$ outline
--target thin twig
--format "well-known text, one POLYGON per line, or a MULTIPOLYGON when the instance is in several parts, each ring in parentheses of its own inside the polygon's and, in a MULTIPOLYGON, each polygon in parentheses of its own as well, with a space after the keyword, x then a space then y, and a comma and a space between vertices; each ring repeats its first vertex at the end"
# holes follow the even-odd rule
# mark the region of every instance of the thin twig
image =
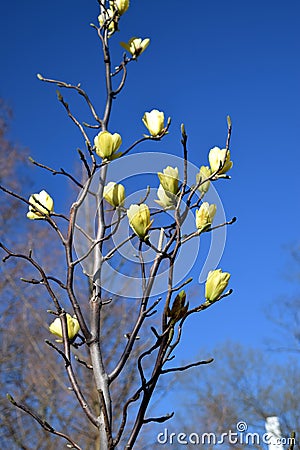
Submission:
POLYGON ((9 257, 23 259, 29 262, 32 266, 36 268, 39 273, 40 273, 42 281, 48 292, 55 306, 56 310, 60 313, 62 310, 59 301, 51 287, 48 280, 49 279, 46 274, 42 268, 32 257, 32 253, 30 250, 29 255, 27 255, 18 253, 14 253, 1 243, 0 244, 0 248, 2 248, 7 254, 7 256, 3 258, 4 263, 9 257))
POLYGON ((86 133, 82 125, 81 124, 71 112, 69 106, 69 105, 64 99, 60 92, 58 90, 57 94, 58 100, 61 102, 65 109, 68 115, 75 124, 79 129, 82 134, 85 141, 88 146, 89 149, 93 148, 89 138, 86 133))
POLYGON ((120 93, 123 88, 124 87, 127 75, 127 71, 126 64, 123 64, 123 73, 122 78, 118 87, 118 88, 113 91, 112 95, 115 96, 120 93))
POLYGON ((188 364, 188 365, 170 368, 168 369, 163 369, 161 370, 161 374, 165 374, 173 372, 179 372, 187 370, 193 367, 196 367, 201 365, 210 364, 214 359, 212 358, 208 360, 206 360, 200 361, 188 364))
POLYGON ((80 84, 76 85, 72 85, 68 83, 62 81, 51 79, 45 78, 41 75, 39 73, 38 78, 42 81, 50 83, 55 84, 59 87, 75 90, 86 100, 87 105, 88 105, 93 116, 96 121, 101 125, 101 121, 94 108, 86 92, 81 88, 80 84))
POLYGON ((74 357, 76 361, 87 368, 91 370, 93 369, 93 366, 89 364, 85 361, 80 359, 76 354, 74 357))
POLYGON ((31 416, 44 430, 62 438, 66 440, 71 444, 74 449, 78 450, 82 450, 82 448, 77 444, 67 435, 54 429, 54 427, 50 425, 47 421, 41 418, 37 413, 27 406, 16 401, 11 395, 7 394, 7 397, 10 402, 16 407, 20 409, 31 416))
POLYGON ((170 419, 174 416, 174 412, 173 412, 171 413, 170 413, 160 417, 152 417, 144 419, 143 422, 144 424, 152 422, 161 423, 163 423, 170 419))
POLYGON ((78 187, 83 188, 83 185, 77 180, 76 180, 74 176, 67 172, 62 168, 58 171, 47 166, 32 159, 34 158, 30 157, 29 158, 30 162, 38 167, 39 167, 51 172, 54 175, 63 175, 67 177, 73 181, 78 187))
POLYGON ((118 432, 114 441, 114 446, 116 446, 119 442, 122 436, 127 420, 128 412, 128 408, 130 404, 136 402, 139 398, 143 388, 139 388, 125 403, 123 407, 122 415, 122 419, 118 432))

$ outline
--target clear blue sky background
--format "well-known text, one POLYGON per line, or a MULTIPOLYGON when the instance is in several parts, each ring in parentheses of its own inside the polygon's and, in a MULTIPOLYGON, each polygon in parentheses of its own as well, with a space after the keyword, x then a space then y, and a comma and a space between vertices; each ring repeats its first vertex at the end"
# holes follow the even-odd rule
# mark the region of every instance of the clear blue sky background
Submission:
MULTIPOLYGON (((181 154, 179 123, 184 122, 189 136, 189 153, 191 161, 198 166, 206 163, 208 150, 215 145, 224 146, 226 134, 226 115, 230 114, 234 123, 231 150, 234 163, 231 182, 220 182, 217 187, 228 217, 237 216, 239 221, 229 229, 227 244, 220 266, 233 274, 230 285, 235 290, 232 296, 191 321, 186 330, 186 339, 191 343, 184 352, 186 359, 206 343, 212 346, 229 339, 261 346, 272 328, 262 312, 271 300, 276 302, 280 295, 291 295, 298 290, 296 285, 288 284, 285 275, 293 268, 288 248, 299 243, 299 154, 300 4, 297 0, 277 1, 196 1, 184 2, 177 0, 132 0, 130 9, 121 20, 121 31, 110 40, 115 66, 123 53, 118 41, 127 40, 132 36, 151 37, 151 44, 138 62, 130 65, 127 86, 114 105, 110 129, 121 133, 126 145, 145 131, 140 119, 144 112, 156 107, 172 117, 170 135, 160 144, 154 143, 150 150, 181 154)), ((99 41, 89 22, 97 22, 98 8, 96 0, 53 0, 49 2, 15 0, 2 4, 0 22, 1 50, 1 73, 0 96, 8 101, 14 111, 11 138, 29 148, 34 159, 54 167, 72 168, 76 148, 83 145, 81 137, 56 99, 55 88, 37 80, 36 74, 82 84, 101 111, 104 103, 102 64, 99 41)), ((33 168, 36 190, 46 188, 55 198, 58 209, 63 207, 62 186, 59 180, 33 168)), ((82 119, 86 119, 82 103, 76 98, 65 95, 82 119)))

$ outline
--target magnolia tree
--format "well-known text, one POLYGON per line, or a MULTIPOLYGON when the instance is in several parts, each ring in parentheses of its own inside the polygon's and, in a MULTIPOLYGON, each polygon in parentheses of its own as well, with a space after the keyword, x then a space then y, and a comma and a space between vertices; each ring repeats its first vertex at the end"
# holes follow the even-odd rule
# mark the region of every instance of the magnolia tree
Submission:
MULTIPOLYGON (((54 174, 61 174, 72 181, 78 190, 78 195, 66 215, 55 210, 55 203, 46 186, 38 193, 33 193, 28 199, 2 186, 1 190, 28 205, 27 218, 33 221, 45 221, 50 226, 64 250, 65 258, 60 264, 66 267, 65 277, 61 278, 51 275, 30 249, 20 254, 1 242, 1 247, 6 254, 3 260, 20 258, 28 262, 36 272, 36 277, 23 282, 44 286, 53 304, 49 313, 55 316, 49 323, 49 332, 59 339, 46 340, 49 350, 57 353, 58 360, 65 366, 71 389, 76 397, 81 410, 98 431, 97 449, 133 448, 143 426, 152 422, 163 422, 171 418, 173 413, 155 417, 151 415, 149 405, 161 376, 209 363, 213 360, 198 361, 182 366, 173 364, 174 352, 181 340, 185 323, 191 315, 201 312, 231 293, 227 289, 230 274, 217 268, 224 246, 226 227, 236 219, 226 221, 222 205, 213 184, 218 179, 229 179, 227 173, 232 167, 229 148, 232 122, 227 116, 227 137, 224 148, 214 147, 208 152, 208 165, 196 167, 188 161, 187 136, 184 125, 181 126, 183 157, 165 154, 133 152, 145 141, 160 141, 169 133, 171 118, 166 119, 163 111, 156 109, 144 113, 142 120, 148 133, 136 140, 127 148, 122 148, 122 137, 109 126, 112 104, 125 86, 128 64, 140 58, 150 43, 150 38, 133 37, 126 43, 120 42, 126 52, 117 66, 111 63, 110 47, 123 15, 129 9, 129 0, 99 1, 100 11, 97 25, 92 25, 102 45, 104 67, 106 79, 106 98, 103 115, 99 115, 94 104, 80 84, 76 85, 38 75, 39 80, 73 91, 83 97, 89 109, 94 124, 82 122, 76 117, 60 92, 57 97, 84 138, 85 150, 78 150, 84 175, 82 182, 73 174, 62 169, 58 171, 32 159, 32 163, 54 174), (124 333, 124 343, 122 352, 109 368, 105 363, 107 349, 101 325, 102 315, 121 297, 136 302, 136 310, 124 333), (119 421, 114 415, 113 399, 133 357, 139 382, 130 395, 120 399, 122 413, 119 421), (190 307, 187 298, 192 269, 201 282, 205 281, 205 299, 190 307), (98 396, 93 404, 88 403, 85 393, 89 386, 85 386, 78 377, 78 365, 93 373, 93 380, 98 396), (196 272, 193 267, 198 255, 200 240, 204 234, 212 239, 204 267, 196 272), (77 291, 78 279, 88 278, 91 295, 83 303, 77 291), (153 186, 138 186, 146 174, 151 176, 153 186), (81 359, 73 353, 79 349, 86 349, 87 359, 81 359)), ((69 447, 80 449, 80 442, 76 442, 67 429, 59 430, 59 424, 51 424, 36 411, 9 395, 9 399, 14 405, 30 415, 47 431, 66 440, 69 447)), ((114 327, 120 326, 110 318, 114 327)))

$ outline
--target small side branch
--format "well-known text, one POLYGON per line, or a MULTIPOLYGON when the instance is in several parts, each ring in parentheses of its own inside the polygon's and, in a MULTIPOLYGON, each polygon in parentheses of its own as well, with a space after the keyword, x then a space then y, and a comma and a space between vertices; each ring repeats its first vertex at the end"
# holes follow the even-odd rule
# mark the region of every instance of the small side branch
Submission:
POLYGON ((25 405, 18 402, 9 394, 7 394, 7 397, 10 402, 16 407, 28 414, 46 431, 50 433, 60 437, 66 440, 72 447, 73 448, 77 450, 82 450, 82 448, 77 444, 67 435, 54 429, 47 421, 43 419, 34 411, 25 405))
POLYGON ((3 259, 4 262, 8 259, 12 257, 15 258, 23 259, 29 262, 39 273, 40 274, 42 283, 44 284, 53 302, 58 313, 59 313, 63 310, 62 309, 56 296, 49 283, 48 278, 41 266, 32 258, 32 253, 30 250, 29 255, 27 255, 15 253, 11 251, 1 243, 0 244, 0 248, 1 248, 8 254, 3 259))
POLYGON ((72 113, 69 107, 69 104, 65 101, 63 97, 59 91, 57 91, 57 95, 59 102, 61 102, 65 109, 67 113, 70 118, 79 129, 89 149, 93 148, 92 147, 91 143, 82 125, 81 124, 72 113))
POLYGON ((50 172, 54 175, 63 175, 67 177, 73 181, 78 187, 83 188, 83 186, 79 181, 75 179, 75 177, 67 172, 62 168, 58 171, 54 169, 36 161, 31 157, 29 157, 30 162, 38 167, 42 168, 50 172))
POLYGON ((38 79, 42 81, 50 83, 55 84, 59 87, 60 87, 77 91, 79 95, 81 95, 85 100, 95 120, 101 125, 101 121, 95 110, 92 103, 87 94, 81 87, 80 84, 74 85, 61 81, 57 80, 44 78, 41 74, 38 74, 38 79))
MULTIPOLYGON (((227 119, 227 128, 228 126, 226 142, 226 147, 225 147, 228 152, 230 146, 230 142, 232 130, 232 124, 230 116, 228 114, 227 119)), ((226 158, 225 159, 226 161, 226 158)))
POLYGON ((136 402, 139 398, 143 388, 139 388, 126 402, 123 408, 122 417, 122 421, 117 435, 114 441, 114 446, 116 446, 119 442, 121 438, 124 431, 127 420, 128 412, 128 408, 130 404, 136 402))
POLYGON ((153 417, 144 419, 143 423, 145 424, 147 423, 154 422, 159 423, 163 423, 170 419, 174 416, 174 412, 170 413, 160 417, 153 417))
POLYGON ((208 359, 210 360, 204 360, 192 363, 189 364, 185 366, 181 366, 167 369, 163 369, 161 370, 161 374, 165 374, 173 372, 181 372, 189 369, 193 367, 196 367, 202 365, 209 364, 213 362, 213 358, 208 359))

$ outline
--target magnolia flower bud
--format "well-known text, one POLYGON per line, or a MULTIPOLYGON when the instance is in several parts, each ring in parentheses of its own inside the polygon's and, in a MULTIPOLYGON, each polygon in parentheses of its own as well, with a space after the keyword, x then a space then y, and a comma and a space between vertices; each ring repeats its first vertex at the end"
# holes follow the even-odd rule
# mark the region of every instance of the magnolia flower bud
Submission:
POLYGON ((115 1, 110 1, 110 6, 112 9, 115 8, 117 9, 118 13, 120 16, 122 15, 128 10, 129 6, 129 0, 113 0, 115 1))
POLYGON ((225 272, 223 273, 221 269, 217 269, 219 270, 214 270, 209 272, 208 275, 205 288, 205 296, 208 302, 213 302, 218 299, 226 288, 228 284, 231 275, 230 274, 225 272))
POLYGON ((117 133, 112 134, 107 131, 102 131, 94 138, 94 142, 95 148, 97 155, 104 159, 111 159, 115 158, 121 155, 115 153, 119 148, 122 142, 121 136, 117 133))
POLYGON ((163 209, 175 209, 177 204, 177 196, 168 192, 166 192, 161 184, 160 183, 157 193, 159 200, 155 200, 155 202, 159 204, 163 209))
POLYGON ((216 213, 216 205, 214 204, 210 204, 210 206, 208 202, 203 202, 199 209, 197 210, 196 211, 196 226, 199 230, 203 231, 211 226, 213 220, 216 213))
POLYGON ((154 137, 158 136, 163 132, 164 128, 164 113, 154 109, 150 112, 145 112, 144 116, 143 116, 142 120, 144 124, 152 136, 154 137))
POLYGON ((107 9, 97 17, 100 25, 100 27, 107 26, 108 32, 108 37, 111 37, 118 29, 118 17, 114 17, 115 13, 112 9, 107 9))
MULTIPOLYGON (((73 339, 78 333, 80 329, 79 323, 77 318, 73 317, 71 317, 71 315, 67 313, 66 315, 67 323, 68 337, 69 339, 73 339)), ((55 335, 61 338, 63 337, 61 322, 61 318, 57 318, 50 324, 49 328, 50 332, 55 335)))
POLYGON ((44 190, 43 190, 39 192, 41 193, 31 195, 29 199, 30 204, 29 208, 29 212, 27 214, 27 218, 32 219, 30 220, 39 219, 43 219, 46 215, 50 215, 51 212, 53 212, 53 208, 54 204, 53 200, 48 193, 44 190))
POLYGON ((198 188, 201 193, 204 194, 208 192, 210 185, 210 181, 205 182, 206 179, 210 177, 211 173, 211 169, 207 166, 201 166, 199 173, 196 175, 196 179, 197 185, 199 182, 203 182, 198 188))
POLYGON ((144 240, 149 229, 152 223, 150 220, 150 210, 146 204, 137 205, 133 203, 127 211, 127 215, 129 220, 129 224, 131 228, 132 228, 136 235, 140 237, 140 239, 144 240))
POLYGON ((159 200, 154 200, 165 209, 175 209, 177 204, 177 194, 179 189, 178 186, 178 168, 173 168, 169 166, 162 171, 164 173, 158 172, 158 176, 160 181, 160 184, 157 193, 159 200))
POLYGON ((122 206, 125 200, 125 189, 123 185, 122 184, 118 184, 114 182, 110 182, 104 187, 103 196, 105 199, 111 206, 115 207, 122 206))
POLYGON ((147 48, 150 42, 150 38, 146 38, 142 40, 141 38, 132 37, 128 42, 129 43, 121 42, 120 41, 120 45, 128 51, 132 56, 135 59, 147 48))
POLYGON ((161 184, 164 190, 168 193, 175 194, 175 196, 178 192, 178 179, 179 175, 178 172, 178 168, 173 168, 169 166, 163 170, 163 173, 159 172, 158 171, 158 176, 161 184))
POLYGON ((181 290, 176 296, 171 309, 169 307, 167 313, 167 314, 170 318, 173 323, 175 323, 182 319, 187 312, 188 311, 189 303, 185 304, 186 298, 186 294, 184 290, 181 290))
POLYGON ((222 151, 219 147, 215 147, 210 150, 208 157, 212 173, 218 171, 218 173, 217 174, 219 175, 224 174, 233 167, 233 163, 230 159, 230 151, 225 149, 222 149, 222 151), (222 167, 220 171, 217 170, 219 170, 220 166, 222 167), (226 156, 226 161, 225 158, 225 154, 226 156))

